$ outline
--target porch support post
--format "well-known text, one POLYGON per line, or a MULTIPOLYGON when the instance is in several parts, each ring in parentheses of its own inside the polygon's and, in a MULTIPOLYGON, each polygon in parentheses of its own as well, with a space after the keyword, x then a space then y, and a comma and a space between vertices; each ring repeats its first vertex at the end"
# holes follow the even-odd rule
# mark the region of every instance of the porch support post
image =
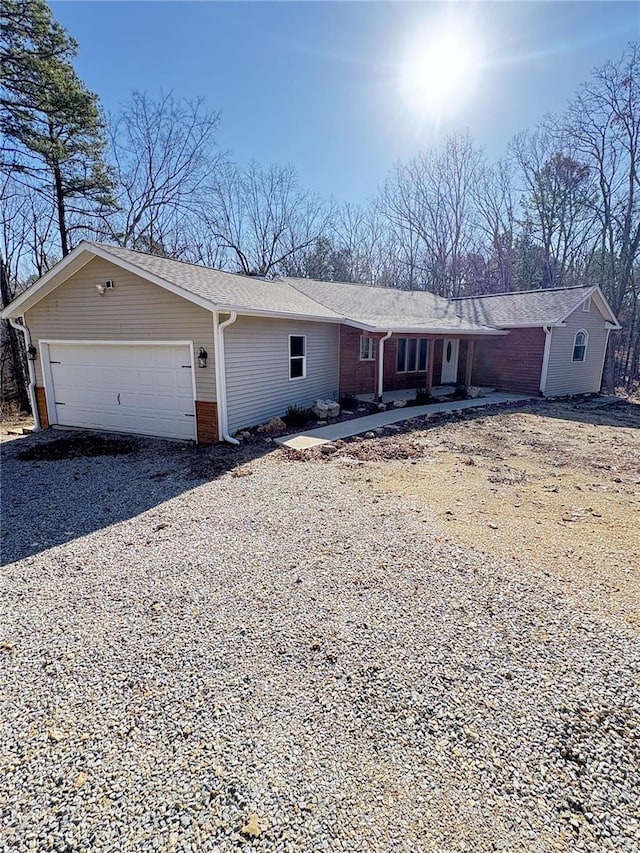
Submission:
POLYGON ((433 384, 433 368, 435 352, 435 339, 429 339, 428 348, 426 387, 427 392, 430 392, 433 384))
POLYGON ((470 339, 468 342, 466 359, 465 378, 465 386, 467 387, 471 385, 472 373, 473 360, 474 348, 474 340, 470 339))
POLYGON ((388 331, 384 336, 379 339, 378 377, 377 398, 378 402, 382 402, 384 386, 384 362, 385 342, 392 336, 392 332, 388 331))

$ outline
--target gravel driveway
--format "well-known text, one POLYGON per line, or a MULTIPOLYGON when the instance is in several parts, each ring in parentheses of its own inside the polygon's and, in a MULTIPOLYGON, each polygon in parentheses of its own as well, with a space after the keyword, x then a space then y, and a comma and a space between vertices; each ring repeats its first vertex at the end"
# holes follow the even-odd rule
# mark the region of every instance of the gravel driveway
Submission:
POLYGON ((428 516, 405 498, 377 496, 347 460, 284 462, 279 450, 233 469, 235 451, 200 451, 148 440, 126 455, 28 462, 17 459, 18 452, 49 439, 37 437, 13 441, 3 449, 4 557, 0 621, 1 851, 115 851, 528 851, 636 851, 640 848, 639 649, 637 637, 618 623, 594 620, 538 583, 526 566, 494 559, 435 536, 428 516), (197 471, 218 475, 204 483, 197 471))

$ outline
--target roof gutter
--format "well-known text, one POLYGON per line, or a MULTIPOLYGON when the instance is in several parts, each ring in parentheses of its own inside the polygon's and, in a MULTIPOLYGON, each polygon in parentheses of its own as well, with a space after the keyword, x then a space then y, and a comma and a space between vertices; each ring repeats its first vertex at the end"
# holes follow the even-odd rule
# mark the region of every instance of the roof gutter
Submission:
POLYGON ((218 424, 218 431, 220 439, 232 445, 238 445, 239 441, 229 435, 228 427, 226 376, 224 346, 224 329, 237 320, 237 312, 231 310, 230 317, 220 324, 219 319, 219 314, 216 310, 213 315, 215 371, 218 424))
MULTIPOLYGON (((35 391, 36 384, 36 380, 34 363, 32 359, 27 359, 29 376, 28 395, 31 406, 34 419, 34 432, 40 431, 41 427, 35 391)), ((31 339, 29 330, 24 323, 24 316, 22 316, 22 322, 18 322, 16 318, 8 318, 10 325, 15 329, 21 332, 24 337, 25 349, 28 352, 31 345, 31 339)))
POLYGON ((378 401, 382 403, 383 391, 384 361, 384 344, 392 335, 392 331, 388 331, 379 341, 379 351, 378 374, 378 401))

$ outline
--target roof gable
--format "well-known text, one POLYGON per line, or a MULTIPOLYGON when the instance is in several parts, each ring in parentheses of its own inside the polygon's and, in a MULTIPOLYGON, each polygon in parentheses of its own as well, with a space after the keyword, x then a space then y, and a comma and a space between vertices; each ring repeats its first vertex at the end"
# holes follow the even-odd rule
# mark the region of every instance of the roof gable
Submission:
POLYGON ((13 301, 2 313, 3 318, 19 316, 45 297, 95 257, 99 257, 116 265, 210 311, 238 311, 268 316, 294 316, 312 319, 339 322, 342 317, 311 299, 279 282, 271 282, 146 254, 123 248, 84 241, 33 285, 13 301))
POLYGON ((473 297, 460 297, 453 300, 459 315, 469 321, 489 324, 504 328, 552 326, 560 324, 589 298, 591 297, 605 320, 617 325, 617 321, 598 285, 564 288, 552 288, 540 290, 493 294, 473 297))

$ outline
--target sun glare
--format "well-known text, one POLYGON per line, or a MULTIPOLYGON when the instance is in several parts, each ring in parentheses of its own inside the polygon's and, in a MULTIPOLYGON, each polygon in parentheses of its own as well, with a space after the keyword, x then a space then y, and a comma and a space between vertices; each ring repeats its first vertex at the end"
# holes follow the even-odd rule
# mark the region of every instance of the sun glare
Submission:
POLYGON ((478 40, 465 32, 445 31, 437 34, 432 33, 416 39, 408 50, 400 68, 399 87, 401 96, 408 108, 418 117, 438 119, 456 112, 471 96, 477 83, 482 63, 481 48, 478 40))

